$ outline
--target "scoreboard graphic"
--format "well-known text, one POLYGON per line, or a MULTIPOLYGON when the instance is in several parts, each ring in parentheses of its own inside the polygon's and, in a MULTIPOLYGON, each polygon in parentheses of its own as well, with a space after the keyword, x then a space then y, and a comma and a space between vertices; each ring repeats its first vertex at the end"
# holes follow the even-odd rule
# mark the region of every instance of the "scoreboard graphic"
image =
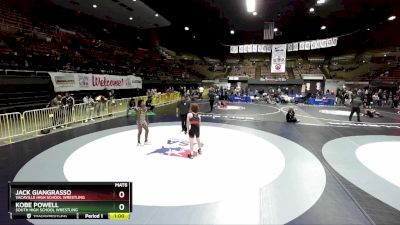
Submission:
POLYGON ((122 220, 129 220, 132 210, 131 206, 132 200, 132 182, 9 182, 9 201, 8 210, 11 219, 99 219, 122 220))

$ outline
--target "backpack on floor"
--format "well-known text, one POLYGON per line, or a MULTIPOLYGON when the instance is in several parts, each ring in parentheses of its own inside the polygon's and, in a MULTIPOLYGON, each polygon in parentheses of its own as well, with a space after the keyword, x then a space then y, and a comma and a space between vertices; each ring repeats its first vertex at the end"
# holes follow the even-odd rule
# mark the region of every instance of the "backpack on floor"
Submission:
POLYGON ((51 130, 52 129, 44 129, 39 132, 42 134, 49 134, 51 130))

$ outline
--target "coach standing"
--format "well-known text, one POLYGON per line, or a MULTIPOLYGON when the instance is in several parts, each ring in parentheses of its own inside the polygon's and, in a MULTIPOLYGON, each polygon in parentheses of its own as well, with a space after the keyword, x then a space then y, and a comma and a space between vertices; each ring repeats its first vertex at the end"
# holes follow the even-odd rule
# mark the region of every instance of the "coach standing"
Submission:
POLYGON ((213 110, 215 99, 215 95, 216 95, 213 88, 210 88, 208 95, 209 96, 210 112, 214 111, 213 110))
POLYGON ((181 100, 177 103, 176 112, 176 116, 181 118, 182 130, 186 135, 187 133, 187 128, 186 123, 187 119, 187 115, 189 112, 190 104, 190 100, 186 98, 186 96, 185 95, 181 95, 181 100))

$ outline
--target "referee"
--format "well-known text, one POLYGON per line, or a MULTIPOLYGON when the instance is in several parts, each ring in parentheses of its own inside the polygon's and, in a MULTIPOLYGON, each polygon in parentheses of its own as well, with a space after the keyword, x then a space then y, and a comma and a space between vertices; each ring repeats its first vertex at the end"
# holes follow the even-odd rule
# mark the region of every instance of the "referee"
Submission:
POLYGON ((353 97, 351 103, 351 112, 349 117, 349 121, 352 121, 353 114, 356 113, 357 115, 357 122, 361 122, 360 117, 360 106, 362 105, 362 101, 360 96, 358 95, 353 95, 353 97))
POLYGON ((180 116, 182 127, 182 132, 186 132, 184 133, 187 134, 187 127, 186 123, 187 119, 187 115, 189 112, 190 104, 190 100, 187 100, 185 95, 181 95, 181 99, 177 104, 176 111, 176 115, 178 119, 180 116))

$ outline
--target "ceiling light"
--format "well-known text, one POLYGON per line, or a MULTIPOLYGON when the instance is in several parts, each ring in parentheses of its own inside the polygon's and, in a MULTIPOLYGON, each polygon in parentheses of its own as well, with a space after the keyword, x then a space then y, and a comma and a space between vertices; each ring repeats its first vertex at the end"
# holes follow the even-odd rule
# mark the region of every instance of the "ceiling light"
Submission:
POLYGON ((310 8, 309 11, 310 12, 312 13, 316 10, 314 8, 310 8))
POLYGON ((184 27, 185 32, 186 31, 189 31, 189 27, 184 27))
POLYGON ((323 4, 327 1, 324 0, 317 0, 317 4, 323 4))
POLYGON ((133 20, 133 17, 129 17, 129 20, 133 20))
POLYGON ((155 17, 158 17, 160 15, 157 13, 156 12, 155 17))
POLYGON ((257 12, 253 12, 253 16, 257 16, 259 14, 257 12))
POLYGON ((324 26, 321 26, 321 30, 325 30, 326 28, 325 24, 324 26))
POLYGON ((370 31, 370 28, 365 29, 368 31, 370 31))
POLYGON ((97 5, 95 4, 93 4, 93 8, 97 8, 97 5))
POLYGON ((274 28, 274 32, 277 32, 278 30, 278 28, 274 28))
POLYGON ((136 2, 136 0, 131 0, 134 2, 136 2))
POLYGON ((250 13, 256 11, 256 0, 246 0, 247 13, 248 12, 250 13))
POLYGON ((384 57, 388 56, 386 55, 388 54, 384 54, 384 57))
POLYGON ((232 29, 230 32, 231 35, 234 35, 235 33, 234 29, 233 31, 232 29))
POLYGON ((194 35, 193 38, 194 39, 197 37, 194 35))
POLYGON ((392 15, 394 16, 391 16, 387 19, 390 21, 392 21, 396 19, 396 16, 392 15))

